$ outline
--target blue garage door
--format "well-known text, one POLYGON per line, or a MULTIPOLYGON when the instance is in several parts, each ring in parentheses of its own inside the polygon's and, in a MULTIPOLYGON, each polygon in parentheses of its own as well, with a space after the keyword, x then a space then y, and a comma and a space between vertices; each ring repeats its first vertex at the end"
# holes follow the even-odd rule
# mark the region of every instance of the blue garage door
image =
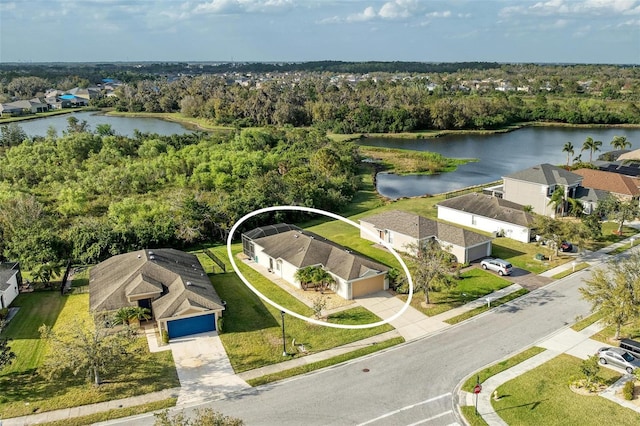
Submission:
POLYGON ((174 338, 188 335, 201 333, 215 330, 215 319, 214 314, 210 314, 188 318, 169 321, 167 322, 169 338, 174 338))

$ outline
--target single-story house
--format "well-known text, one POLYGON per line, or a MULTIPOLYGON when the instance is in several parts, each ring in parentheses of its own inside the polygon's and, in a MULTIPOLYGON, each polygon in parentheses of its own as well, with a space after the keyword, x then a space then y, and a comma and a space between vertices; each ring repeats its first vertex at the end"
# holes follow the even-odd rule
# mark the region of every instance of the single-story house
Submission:
POLYGON ((574 195, 576 199, 580 201, 583 207, 583 213, 590 214, 595 211, 597 207, 599 202, 609 197, 611 194, 607 191, 591 188, 586 188, 581 186, 577 188, 574 195))
POLYGON ((301 288, 301 284, 295 277, 297 270, 310 266, 317 266, 329 273, 335 281, 334 289, 337 294, 345 299, 352 299, 390 288, 387 275, 388 267, 365 257, 354 253, 347 249, 318 235, 298 229, 291 225, 285 224, 280 224, 269 227, 258 228, 243 234, 243 250, 245 254, 258 264, 266 268, 278 277, 283 279, 297 288, 301 288))
POLYGON ((19 289, 22 284, 22 278, 19 263, 15 262, 0 262, 0 309, 8 308, 13 301, 19 294, 19 289))
POLYGON ((216 330, 219 318, 225 308, 224 304, 218 296, 202 266, 195 255, 172 249, 153 249, 136 251, 111 257, 91 269, 89 286, 90 296, 90 309, 93 313, 116 311, 121 308, 130 306, 148 308, 162 331, 167 331, 170 338, 216 330))
POLYGON ((362 238, 376 242, 381 240, 390 244, 394 249, 399 251, 410 252, 409 245, 418 245, 425 240, 434 239, 456 256, 458 262, 465 264, 484 257, 491 255, 492 246, 491 244, 492 238, 472 231, 449 224, 436 221, 415 214, 397 210, 393 210, 364 218, 360 220, 362 238), (367 230, 373 233, 378 239, 372 236, 367 230))
POLYGON ((533 215, 525 211, 522 205, 500 198, 476 192, 448 199, 437 204, 438 214, 439 219, 487 232, 495 233, 524 243, 530 242, 533 235, 532 229, 534 220, 533 215))

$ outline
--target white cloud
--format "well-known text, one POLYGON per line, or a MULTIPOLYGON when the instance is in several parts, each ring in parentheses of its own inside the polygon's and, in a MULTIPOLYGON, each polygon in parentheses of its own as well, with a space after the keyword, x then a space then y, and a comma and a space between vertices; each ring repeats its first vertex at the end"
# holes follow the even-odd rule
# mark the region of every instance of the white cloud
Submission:
POLYGON ((195 14, 203 13, 216 14, 228 14, 251 13, 261 13, 283 9, 294 5, 293 0, 211 0, 211 1, 199 4, 192 9, 195 14))
POLYGON ((381 7, 378 13, 379 16, 384 19, 405 19, 411 17, 422 9, 416 0, 395 0, 386 3, 381 7))
POLYGON ((358 22, 369 21, 377 17, 377 13, 373 7, 367 7, 363 12, 350 15, 346 18, 346 22, 358 22))
POLYGON ((447 18, 451 16, 451 11, 447 10, 448 11, 438 12, 431 12, 426 14, 427 17, 434 18, 447 18))
POLYGON ((505 17, 517 15, 533 15, 542 16, 565 15, 579 15, 602 16, 621 15, 640 14, 640 0, 585 0, 581 1, 571 0, 548 0, 534 3, 530 5, 521 5, 504 7, 500 10, 499 15, 505 17))

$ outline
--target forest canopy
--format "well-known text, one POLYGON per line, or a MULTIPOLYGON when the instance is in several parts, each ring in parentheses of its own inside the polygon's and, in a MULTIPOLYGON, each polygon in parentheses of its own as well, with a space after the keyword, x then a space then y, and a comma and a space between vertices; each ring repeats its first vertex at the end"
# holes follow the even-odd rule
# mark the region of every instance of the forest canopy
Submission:
MULTIPOLYGON (((226 135, 201 133, 165 136, 138 133, 132 138, 114 135, 104 136, 86 131, 74 132, 69 129, 60 137, 37 138, 0 151, 0 248, 3 258, 21 260, 26 268, 70 258, 85 263, 97 262, 111 255, 145 247, 183 246, 201 241, 223 241, 230 226, 243 215, 262 207, 276 205, 296 205, 339 211, 351 200, 359 185, 357 170, 359 159, 357 149, 352 143, 334 143, 315 130, 265 128, 244 130, 226 135)), ((291 219, 280 213, 276 220, 291 219)))

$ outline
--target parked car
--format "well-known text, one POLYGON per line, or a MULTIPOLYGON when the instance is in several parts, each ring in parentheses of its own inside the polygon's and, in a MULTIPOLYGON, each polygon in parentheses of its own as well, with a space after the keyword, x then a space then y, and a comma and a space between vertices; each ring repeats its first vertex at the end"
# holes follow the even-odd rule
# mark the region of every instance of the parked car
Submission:
POLYGON ((486 270, 490 270, 496 272, 501 276, 506 275, 510 275, 512 271, 512 265, 508 262, 502 259, 496 258, 488 258, 483 260, 482 260, 480 264, 482 268, 486 270))
POLYGON ((560 246, 560 250, 563 252, 571 252, 573 251, 573 247, 571 243, 566 241, 563 241, 560 246))
POLYGON ((635 369, 640 368, 640 360, 635 357, 625 350, 617 347, 603 347, 598 350, 599 361, 601 365, 610 364, 623 368, 629 373, 633 373, 635 369))
POLYGON ((627 351, 632 355, 637 358, 640 358, 640 342, 630 339, 622 339, 620 342, 620 348, 621 348, 627 351))

